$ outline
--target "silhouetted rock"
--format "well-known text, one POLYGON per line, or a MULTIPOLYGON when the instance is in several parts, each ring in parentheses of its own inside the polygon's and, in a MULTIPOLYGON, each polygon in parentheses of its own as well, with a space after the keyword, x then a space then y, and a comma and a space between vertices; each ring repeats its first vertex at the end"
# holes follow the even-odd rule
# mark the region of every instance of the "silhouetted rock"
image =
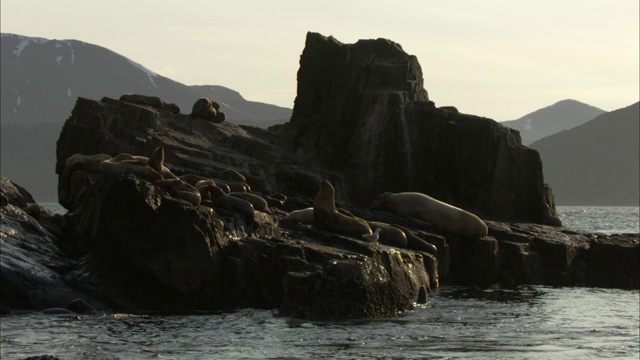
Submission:
MULTIPOLYGON (((70 309, 72 300, 82 298, 98 309, 88 295, 115 309, 129 312, 212 310, 246 307, 280 309, 281 314, 303 318, 325 319, 391 316, 412 308, 415 301, 424 302, 426 293, 443 283, 588 285, 605 283, 617 275, 625 280, 607 282, 611 286, 637 288, 639 234, 607 236, 530 223, 486 220, 489 230, 488 236, 462 236, 446 232, 427 222, 388 213, 366 203, 363 188, 373 192, 388 186, 400 191, 412 190, 404 174, 439 174, 431 190, 485 207, 496 219, 509 208, 521 217, 545 218, 526 208, 528 201, 536 212, 544 204, 548 221, 553 208, 551 191, 535 178, 530 181, 525 178, 540 171, 538 154, 521 146, 517 138, 491 120, 433 108, 418 80, 406 84, 406 70, 417 76, 418 64, 409 57, 406 62, 383 62, 369 78, 382 102, 374 112, 386 114, 386 121, 374 120, 374 125, 392 131, 401 118, 391 116, 397 111, 427 116, 423 119, 407 121, 432 142, 427 149, 412 146, 415 162, 390 161, 370 145, 373 157, 368 159, 342 141, 345 129, 328 118, 317 117, 338 135, 319 135, 318 150, 298 142, 298 154, 292 153, 292 136, 297 130, 305 141, 317 141, 312 133, 321 129, 301 115, 307 102, 325 103, 303 90, 297 120, 274 131, 209 121, 143 104, 105 98, 98 101, 79 98, 59 137, 56 155, 60 203, 68 209, 58 235, 53 234, 26 212, 12 204, 19 202, 29 209, 28 197, 8 180, 2 180, 2 231, 8 234, 2 253, 2 311, 10 311, 17 307, 70 309), (102 154, 93 160, 128 154, 148 157, 132 166, 148 166, 159 148, 164 149, 164 164, 175 175, 212 177, 237 172, 242 174, 252 192, 269 200, 269 206, 249 217, 237 208, 212 205, 213 201, 188 202, 158 186, 127 166, 120 172, 100 172, 100 163, 74 164, 70 156, 102 154), (290 211, 309 207, 324 178, 334 184, 338 206, 364 220, 394 224, 417 237, 402 249, 328 231, 322 227, 284 219, 290 211), (477 204, 487 193, 474 194, 466 188, 482 192, 489 178, 482 163, 499 175, 490 204, 477 204), (331 151, 337 152, 333 158, 343 165, 341 158, 351 156, 372 168, 359 167, 360 173, 330 164, 331 151), (448 143, 458 141, 477 145, 462 151, 448 143), (32 300, 35 288, 48 297, 46 302, 32 300), (613 265, 611 253, 618 254, 621 264, 613 265), (366 204, 355 206, 346 200, 358 199, 366 204), (385 83, 400 91, 384 91, 385 83), (447 159, 431 159, 427 154, 443 156, 447 159), (394 102, 412 96, 412 102, 394 102), (515 206, 517 194, 523 205, 515 206), (455 161, 469 168, 456 167, 455 161), (509 167, 521 172, 508 173, 509 167), (443 180, 455 181, 454 187, 443 180)), ((365 126, 354 128, 367 134, 369 143, 388 147, 388 154, 405 156, 402 139, 365 126)), ((383 39, 361 44, 379 62, 380 53, 403 57, 399 46, 383 39)), ((318 37, 320 43, 330 41, 328 49, 316 46, 310 33, 310 49, 341 53, 346 49, 334 40, 318 37)), ((343 98, 344 103, 366 103, 372 94, 353 91, 343 98)))
POLYGON ((538 153, 522 146, 515 132, 492 120, 438 108, 430 101, 423 87, 422 70, 415 56, 405 54, 400 45, 385 39, 361 40, 354 44, 344 44, 316 33, 308 33, 298 72, 298 92, 291 121, 273 130, 281 133, 286 149, 310 162, 317 162, 328 170, 344 175, 346 196, 353 203, 365 207, 382 192, 418 191, 488 218, 519 220, 546 224, 549 212, 555 217, 555 206, 548 201, 544 188, 541 163, 538 153))

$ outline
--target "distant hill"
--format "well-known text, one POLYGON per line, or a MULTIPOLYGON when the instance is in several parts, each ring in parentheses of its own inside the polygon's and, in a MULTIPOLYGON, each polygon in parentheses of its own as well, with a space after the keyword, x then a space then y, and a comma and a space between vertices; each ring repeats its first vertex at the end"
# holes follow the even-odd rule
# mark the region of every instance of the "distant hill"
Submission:
POLYGON ((560 101, 556 103, 523 116, 516 120, 500 122, 501 124, 508 127, 519 131, 521 135, 523 145, 528 145, 536 141, 545 137, 583 124, 606 112, 606 111, 578 101, 569 99, 560 101))
POLYGON ((639 126, 640 121, 639 102, 630 106, 603 114, 584 124, 569 130, 562 131, 535 142, 529 146, 539 152, 542 160, 545 182, 549 183, 553 189, 557 205, 640 206, 640 167, 639 126))
POLYGON ((164 77, 125 57, 103 47, 74 40, 54 40, 3 33, 0 38, 1 53, 1 147, 0 172, 31 191, 38 202, 57 202, 57 177, 54 172, 56 142, 64 123, 69 116, 77 98, 100 99, 104 97, 118 98, 125 93, 135 93, 159 97, 180 106, 182 113, 190 113, 192 105, 199 97, 206 96, 216 99, 221 105, 231 123, 254 126, 264 128, 289 121, 293 109, 246 100, 236 91, 218 85, 188 86, 164 77))

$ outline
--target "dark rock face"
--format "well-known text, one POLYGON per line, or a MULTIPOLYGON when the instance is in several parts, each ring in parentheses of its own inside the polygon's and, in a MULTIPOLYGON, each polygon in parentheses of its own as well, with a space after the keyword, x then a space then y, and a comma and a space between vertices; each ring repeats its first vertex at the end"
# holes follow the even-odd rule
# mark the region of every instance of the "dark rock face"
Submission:
MULTIPOLYGON (((0 195, 4 201, 0 205, 0 237, 2 244, 2 250, 0 254, 0 308, 3 314, 5 311, 26 309, 41 310, 48 308, 64 308, 77 299, 85 297, 82 293, 67 284, 63 275, 75 266, 76 262, 66 256, 60 248, 60 240, 25 211, 28 206, 39 206, 32 203, 32 196, 18 185, 12 183, 5 177, 0 177, 0 195)), ((86 296, 86 298, 100 308, 98 303, 86 296)), ((55 217, 50 213, 51 218, 55 217)))
POLYGON ((248 224, 241 215, 221 216, 207 206, 198 206, 161 194, 153 184, 133 176, 100 174, 71 215, 73 232, 84 243, 84 265, 68 275, 70 281, 89 293, 96 293, 112 306, 132 311, 151 309, 163 311, 199 310, 243 307, 272 308, 281 306, 283 313, 309 318, 390 316, 410 308, 421 287, 429 289, 429 277, 421 254, 369 245, 361 241, 345 239, 341 251, 327 245, 325 241, 309 240, 302 243, 303 236, 297 237, 298 241, 284 240, 282 231, 277 231, 275 220, 281 217, 275 213, 256 212, 254 224, 248 224), (328 305, 341 301, 354 303, 350 308, 331 309, 332 314, 305 303, 309 296, 319 298, 328 305), (341 287, 350 283, 349 289, 357 292, 345 295, 341 287), (302 273, 308 281, 296 283, 302 273))
POLYGON ((361 40, 354 44, 342 44, 335 39, 308 32, 298 74, 298 92, 291 121, 278 129, 288 149, 304 158, 316 161, 328 169, 345 175, 348 200, 359 205, 369 205, 372 199, 382 192, 418 191, 489 218, 518 220, 546 224, 547 206, 555 216, 555 207, 546 200, 540 159, 538 153, 521 145, 518 134, 492 120, 436 108, 424 89, 421 68, 416 58, 405 53, 399 45, 385 39, 361 40))
MULTIPOLYGON (((115 156, 121 153, 148 156, 160 145, 165 146, 166 162, 177 175, 192 173, 212 178, 226 169, 233 169, 247 174, 247 181, 255 191, 263 193, 280 192, 292 195, 301 194, 312 197, 317 189, 317 184, 324 174, 302 169, 272 143, 274 135, 258 128, 236 126, 228 122, 216 123, 182 114, 177 114, 152 107, 105 98, 100 101, 78 98, 75 108, 63 128, 58 141, 56 172, 61 176, 67 158, 75 154, 89 155, 102 153, 115 156)), ((58 187, 60 204, 70 209, 78 203, 77 196, 86 185, 87 177, 78 174, 68 177, 60 176, 58 187)))

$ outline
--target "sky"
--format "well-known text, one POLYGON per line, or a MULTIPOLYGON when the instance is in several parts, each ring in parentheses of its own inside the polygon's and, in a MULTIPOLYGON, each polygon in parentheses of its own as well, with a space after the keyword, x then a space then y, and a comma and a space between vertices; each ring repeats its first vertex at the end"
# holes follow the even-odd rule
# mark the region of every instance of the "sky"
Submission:
POLYGON ((610 112, 640 101, 639 0, 546 0, 526 1, 504 0, 409 0, 394 2, 378 0, 269 0, 192 0, 171 1, 157 0, 1 0, 1 32, 56 40, 74 39, 108 48, 164 76, 187 85, 221 85, 237 91, 246 99, 293 108, 296 92, 296 77, 307 31, 333 37, 343 43, 354 43, 361 39, 385 38, 400 44, 406 53, 416 56, 422 67, 425 88, 437 106, 456 106, 461 112, 491 118, 498 121, 515 120, 526 114, 565 99, 574 99, 610 112))

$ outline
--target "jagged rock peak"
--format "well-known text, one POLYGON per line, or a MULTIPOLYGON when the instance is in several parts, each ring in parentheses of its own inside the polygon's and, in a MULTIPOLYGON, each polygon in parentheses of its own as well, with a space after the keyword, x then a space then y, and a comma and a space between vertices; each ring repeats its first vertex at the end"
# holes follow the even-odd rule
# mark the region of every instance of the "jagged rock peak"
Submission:
POLYGON ((424 89, 422 71, 417 58, 404 52, 400 46, 386 39, 361 40, 354 44, 342 44, 334 39, 314 33, 308 33, 298 72, 298 90, 291 121, 278 129, 284 147, 301 158, 318 163, 332 173, 343 174, 349 202, 365 207, 379 194, 386 192, 421 192, 448 203, 477 212, 487 217, 503 219, 507 218, 542 223, 555 214, 553 200, 543 182, 541 163, 538 153, 522 146, 518 133, 490 119, 459 113, 452 107, 436 108, 424 89))

